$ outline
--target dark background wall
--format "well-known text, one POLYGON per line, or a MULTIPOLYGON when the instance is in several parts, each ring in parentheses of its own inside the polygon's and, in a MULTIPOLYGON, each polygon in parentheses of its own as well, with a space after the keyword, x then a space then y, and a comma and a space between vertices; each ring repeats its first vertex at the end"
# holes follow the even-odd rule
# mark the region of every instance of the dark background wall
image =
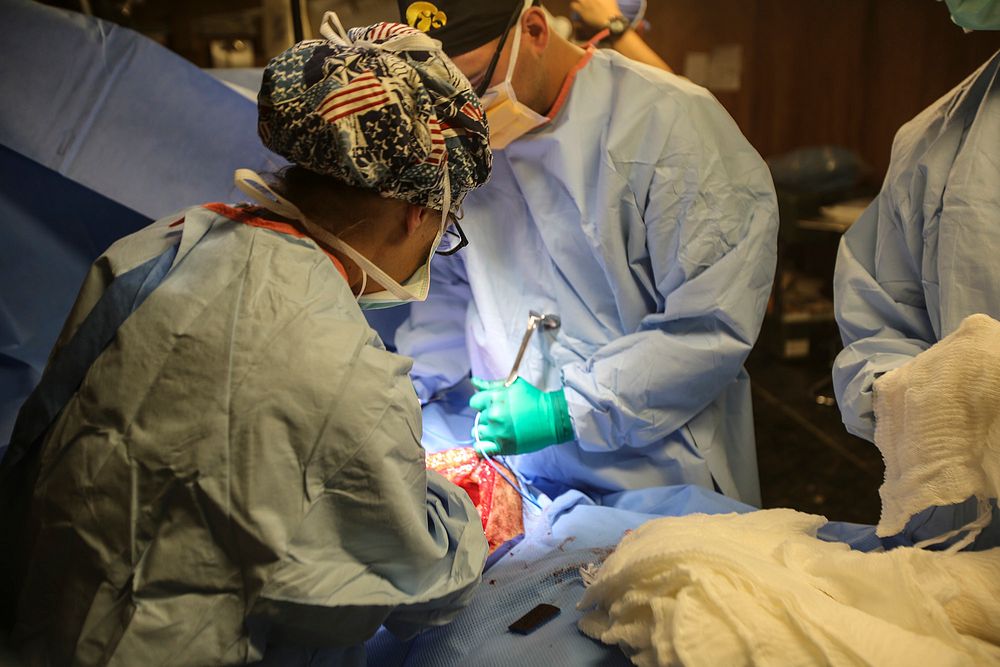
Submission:
MULTIPOLYGON (((859 153, 872 168, 870 183, 877 186, 885 171, 895 130, 969 75, 1000 48, 1000 32, 965 33, 951 22, 946 4, 935 0, 648 0, 647 17, 653 29, 645 36, 655 50, 683 75, 686 55, 736 45, 742 47, 743 67, 738 91, 712 90, 765 158, 800 147, 830 144, 845 146, 859 153)), ((88 0, 97 15, 140 31, 203 67, 210 66, 209 41, 239 39, 254 44, 257 67, 290 44, 264 34, 280 19, 274 12, 287 12, 291 0, 88 0)), ((314 32, 324 11, 337 10, 346 26, 398 17, 396 0, 299 0, 314 32)), ((542 0, 555 15, 569 15, 569 0, 542 0)), ((81 0, 45 0, 49 3, 79 9, 81 0)))
MULTIPOLYGON (((647 15, 652 27, 646 41, 681 74, 688 51, 710 52, 717 47, 737 44, 743 46, 743 70, 740 91, 715 93, 762 155, 769 156, 803 146, 835 143, 855 150, 873 167, 872 180, 880 181, 888 164, 892 138, 901 125, 968 76, 1000 48, 1000 32, 965 33, 951 22, 945 3, 932 0, 649 0, 647 15)), ((546 0, 545 5, 555 14, 569 15, 568 0, 546 0)))

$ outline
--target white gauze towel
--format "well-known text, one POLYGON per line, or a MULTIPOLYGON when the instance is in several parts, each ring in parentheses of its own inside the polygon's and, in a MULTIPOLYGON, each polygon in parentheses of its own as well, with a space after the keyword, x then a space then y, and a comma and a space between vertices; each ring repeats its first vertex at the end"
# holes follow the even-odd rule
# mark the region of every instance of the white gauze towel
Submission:
POLYGON ((992 516, 988 499, 1000 496, 1000 323, 985 315, 972 315, 964 320, 957 330, 908 363, 876 380, 874 384, 875 442, 885 460, 885 479, 880 489, 882 511, 876 534, 883 537, 901 533, 910 517, 932 506, 944 506, 961 503, 974 495, 979 501, 979 517, 966 527, 925 541, 920 546, 941 542, 965 530, 969 533, 950 548, 957 550, 972 542, 992 516))
POLYGON ((901 665, 970 666, 1000 664, 1000 548, 978 552, 940 553, 908 548, 870 554, 852 551, 846 544, 823 542, 814 536, 827 519, 783 508, 740 515, 694 515, 650 521, 625 538, 602 566, 583 570, 586 591, 578 607, 591 610, 578 622, 584 634, 608 644, 618 644, 636 665, 734 666, 855 665, 901 665))

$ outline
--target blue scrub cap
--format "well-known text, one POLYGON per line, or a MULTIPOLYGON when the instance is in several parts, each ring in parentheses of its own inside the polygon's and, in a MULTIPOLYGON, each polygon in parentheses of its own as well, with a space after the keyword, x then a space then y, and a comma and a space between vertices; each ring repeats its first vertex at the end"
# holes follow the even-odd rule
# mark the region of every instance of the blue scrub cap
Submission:
POLYGON ((478 99, 467 80, 440 49, 439 42, 408 26, 392 23, 381 23, 344 32, 336 18, 327 14, 322 31, 326 39, 303 41, 271 60, 266 67, 258 100, 258 132, 265 145, 291 162, 382 195, 437 209, 443 208, 445 183, 450 184, 452 213, 457 210, 467 192, 487 181, 492 163, 486 120, 478 99))

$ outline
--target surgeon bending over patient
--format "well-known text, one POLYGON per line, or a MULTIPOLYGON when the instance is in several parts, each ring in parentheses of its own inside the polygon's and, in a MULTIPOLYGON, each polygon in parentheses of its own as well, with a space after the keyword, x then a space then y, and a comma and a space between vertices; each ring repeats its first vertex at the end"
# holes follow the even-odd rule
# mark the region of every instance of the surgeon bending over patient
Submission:
POLYGON ((775 271, 777 206, 769 171, 722 106, 705 90, 671 74, 641 65, 610 50, 580 49, 552 31, 537 0, 436 0, 436 15, 422 2, 400 1, 401 16, 436 39, 482 93, 496 165, 489 183, 469 196, 463 208, 473 242, 467 252, 434 264, 435 290, 426 303, 416 304, 395 337, 400 352, 414 358, 413 381, 423 401, 449 390, 471 372, 480 390, 470 403, 481 415, 477 431, 481 452, 511 456, 510 464, 531 486, 553 498, 573 489, 612 502, 619 491, 696 483, 753 505, 760 502, 749 377, 742 366, 759 333, 775 271), (531 338, 515 383, 504 383, 517 355, 530 311, 559 315, 560 330, 531 338))
POLYGON ((401 636, 448 622, 466 602, 479 579, 487 548, 477 512, 462 490, 424 468, 419 405, 408 375, 411 362, 386 351, 361 309, 425 298, 434 252, 459 249, 448 216, 490 174, 491 156, 479 102, 468 83, 429 37, 400 24, 378 24, 298 44, 269 63, 261 89, 259 130, 265 145, 295 163, 269 187, 253 172, 237 171, 240 184, 261 206, 210 204, 184 210, 116 243, 93 265, 39 387, 21 411, 11 448, 0 469, 3 585, 0 603, 15 642, 32 664, 238 664, 256 661, 289 664, 319 659, 364 664, 363 642, 383 624, 401 636))

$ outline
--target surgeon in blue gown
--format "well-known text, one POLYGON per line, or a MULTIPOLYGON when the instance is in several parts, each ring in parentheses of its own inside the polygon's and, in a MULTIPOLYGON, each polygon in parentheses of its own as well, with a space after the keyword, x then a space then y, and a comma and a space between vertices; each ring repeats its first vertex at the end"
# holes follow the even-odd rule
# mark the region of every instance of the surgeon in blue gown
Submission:
POLYGON ((637 63, 614 52, 579 48, 550 31, 540 7, 524 0, 431 3, 400 0, 400 11, 406 21, 436 37, 483 96, 496 162, 490 182, 465 201, 464 212, 471 243, 463 257, 435 263, 435 288, 396 334, 399 351, 414 358, 413 376, 418 393, 425 402, 472 373, 483 390, 471 402, 481 411, 479 434, 496 454, 518 454, 508 460, 531 484, 553 497, 572 487, 596 496, 621 490, 694 483, 752 504, 760 503, 749 380, 743 364, 759 332, 774 274, 777 222, 775 194, 766 166, 719 103, 707 91, 679 77, 637 63), (520 379, 509 389, 488 383, 508 376, 531 310, 559 315, 562 327, 535 335, 520 368, 520 379))
MULTIPOLYGON (((980 312, 1000 320, 1000 56, 999 52, 972 75, 900 129, 893 144, 891 163, 880 195, 842 238, 835 273, 835 310, 845 348, 836 359, 833 375, 837 399, 848 431, 874 442, 873 383, 878 377, 907 363, 956 329, 967 316, 980 312)), ((962 506, 942 508, 916 516, 907 529, 906 541, 919 541, 965 525, 977 516, 974 502, 962 506)), ((967 29, 1000 29, 1000 4, 994 0, 948 0, 954 22, 967 29)), ((995 511, 992 534, 999 533, 995 511)))
POLYGON ((294 165, 266 181, 250 170, 238 170, 236 183, 257 205, 206 204, 184 209, 116 242, 94 263, 38 386, 19 413, 11 446, 0 464, 0 624, 32 665, 229 665, 265 660, 268 664, 364 664, 363 641, 383 625, 403 637, 446 623, 467 603, 479 581, 487 550, 481 519, 465 491, 425 468, 420 408, 408 376, 409 360, 387 352, 361 311, 424 298, 435 254, 462 249, 449 222, 467 192, 487 180, 491 161, 485 122, 470 84, 426 35, 397 24, 380 24, 301 43, 270 61, 259 97, 260 138, 294 165))

